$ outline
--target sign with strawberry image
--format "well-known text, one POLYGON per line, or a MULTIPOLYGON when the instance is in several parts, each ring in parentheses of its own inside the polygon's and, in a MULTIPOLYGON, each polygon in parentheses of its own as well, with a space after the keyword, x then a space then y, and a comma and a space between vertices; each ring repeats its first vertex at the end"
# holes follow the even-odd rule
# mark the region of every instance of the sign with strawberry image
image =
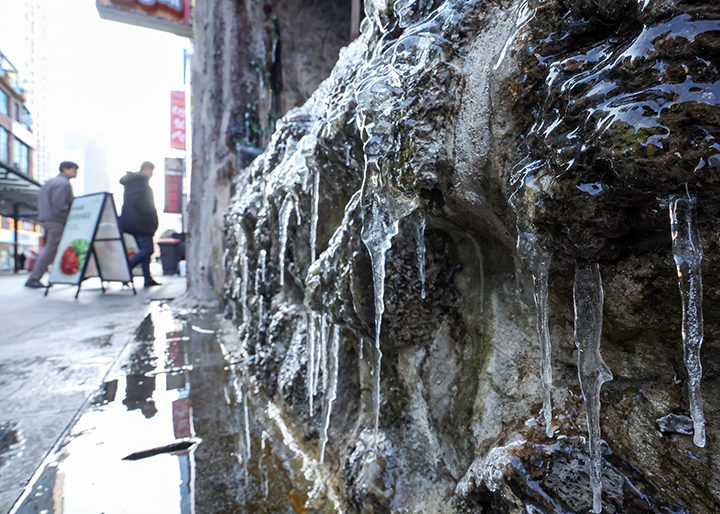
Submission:
POLYGON ((60 284, 78 285, 78 294, 83 280, 96 276, 101 277, 101 286, 103 281, 119 281, 129 285, 133 282, 127 260, 125 244, 119 227, 113 199, 111 193, 98 193, 78 197, 74 199, 50 274, 49 285, 60 284))

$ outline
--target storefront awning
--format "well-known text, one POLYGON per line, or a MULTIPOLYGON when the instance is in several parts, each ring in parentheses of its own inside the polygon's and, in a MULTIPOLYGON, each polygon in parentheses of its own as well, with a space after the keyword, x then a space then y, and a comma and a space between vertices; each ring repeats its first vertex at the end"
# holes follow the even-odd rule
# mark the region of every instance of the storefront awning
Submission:
POLYGON ((40 188, 40 184, 27 175, 16 169, 0 162, 0 216, 13 217, 17 211, 22 219, 37 219, 38 199, 40 188))

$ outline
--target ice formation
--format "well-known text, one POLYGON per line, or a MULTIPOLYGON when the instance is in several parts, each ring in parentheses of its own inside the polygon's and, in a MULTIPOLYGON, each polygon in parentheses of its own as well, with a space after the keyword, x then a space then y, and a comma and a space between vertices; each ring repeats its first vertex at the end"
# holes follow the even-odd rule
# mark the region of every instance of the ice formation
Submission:
POLYGON ((329 362, 327 388, 324 393, 324 399, 325 405, 324 414, 323 429, 321 439, 321 450, 320 463, 324 462, 324 456, 326 447, 328 440, 328 434, 333 404, 337 396, 338 375, 339 367, 339 350, 340 330, 338 326, 334 324, 330 350, 330 357, 329 362))
POLYGON ((613 376, 600 353, 603 317, 603 304, 604 298, 599 265, 595 263, 576 262, 576 267, 574 287, 575 327, 575 338, 578 349, 578 373, 583 397, 585 402, 589 436, 590 470, 590 479, 593 495, 593 513, 598 514, 602 513, 602 461, 600 419, 600 391, 603 383, 612 380, 613 376))
POLYGON ((699 447, 704 447, 706 442, 704 414, 700 388, 702 375, 700 352, 704 336, 702 307, 703 295, 701 265, 703 257, 703 250, 699 232, 695 220, 695 208, 696 198, 689 195, 672 197, 669 206, 671 226, 673 255, 675 260, 682 303, 682 332, 684 357, 689 379, 689 405, 694 428, 693 441, 699 447))
POLYGON ((280 244, 279 267, 279 274, 280 286, 284 285, 284 279, 285 259, 288 231, 288 227, 291 214, 295 206, 292 194, 288 193, 285 197, 282 204, 279 215, 280 229, 280 244))
POLYGON ((419 276, 421 283, 421 298, 425 299, 426 295, 426 251, 425 240, 426 218, 419 210, 419 220, 416 227, 416 239, 419 276))
POLYGON ((317 232, 319 212, 319 194, 320 174, 319 170, 315 170, 312 195, 312 209, 310 230, 311 230, 310 240, 311 262, 316 261, 317 249, 317 232))
POLYGON ((518 254, 528 265, 532 274, 534 286, 534 297, 537 315, 537 330, 541 346, 541 379, 543 387, 543 411, 545 422, 545 429, 547 437, 553 437, 554 433, 552 425, 552 350, 548 324, 548 275, 551 258, 549 254, 541 248, 536 235, 530 232, 519 231, 517 244, 518 254))

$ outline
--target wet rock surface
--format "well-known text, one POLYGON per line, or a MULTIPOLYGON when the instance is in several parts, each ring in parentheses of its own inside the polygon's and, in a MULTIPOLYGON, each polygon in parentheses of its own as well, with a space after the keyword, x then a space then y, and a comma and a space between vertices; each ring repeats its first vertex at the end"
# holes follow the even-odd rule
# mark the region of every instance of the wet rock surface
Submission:
MULTIPOLYGON (((337 502, 294 496, 293 509, 360 512, 716 512, 720 507, 720 472, 717 461, 718 391, 715 358, 720 325, 717 162, 720 11, 712 1, 519 1, 485 2, 402 0, 366 2, 361 38, 343 50, 334 71, 308 102, 281 119, 266 151, 249 166, 238 165, 225 222, 226 316, 238 326, 237 351, 247 355, 253 390, 281 407, 300 447, 335 490, 337 502), (678 417, 691 414, 688 386, 696 380, 683 361, 683 311, 670 228, 669 202, 679 196, 697 199, 694 223, 702 239, 705 337, 701 352, 707 443, 700 448, 678 417), (538 253, 549 256, 548 303, 552 377, 552 438, 546 437, 533 280, 527 257, 538 253), (602 357, 614 379, 599 385, 595 408, 578 378, 579 354, 573 333, 579 329, 599 336, 602 357), (576 260, 582 269, 599 264, 599 321, 577 320, 576 260), (339 326, 337 400, 332 401, 331 333, 339 326), (601 504, 593 494, 592 461, 600 464, 601 504), (516 249, 518 232, 529 236, 535 247, 516 249), (588 433, 601 451, 589 450, 588 433), (321 465, 319 456, 326 437, 328 445, 321 465)), ((599 367, 581 372, 586 381, 599 367)))

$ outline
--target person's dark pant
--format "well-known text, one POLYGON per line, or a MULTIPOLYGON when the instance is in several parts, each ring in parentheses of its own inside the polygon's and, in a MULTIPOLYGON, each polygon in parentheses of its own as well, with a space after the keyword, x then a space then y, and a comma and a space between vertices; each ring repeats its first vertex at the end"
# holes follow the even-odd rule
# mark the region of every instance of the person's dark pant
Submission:
POLYGON ((129 259, 129 266, 131 270, 139 264, 141 265, 144 278, 146 281, 151 279, 150 270, 149 266, 151 257, 154 251, 153 238, 152 236, 144 235, 133 235, 137 243, 139 250, 133 257, 129 259))

